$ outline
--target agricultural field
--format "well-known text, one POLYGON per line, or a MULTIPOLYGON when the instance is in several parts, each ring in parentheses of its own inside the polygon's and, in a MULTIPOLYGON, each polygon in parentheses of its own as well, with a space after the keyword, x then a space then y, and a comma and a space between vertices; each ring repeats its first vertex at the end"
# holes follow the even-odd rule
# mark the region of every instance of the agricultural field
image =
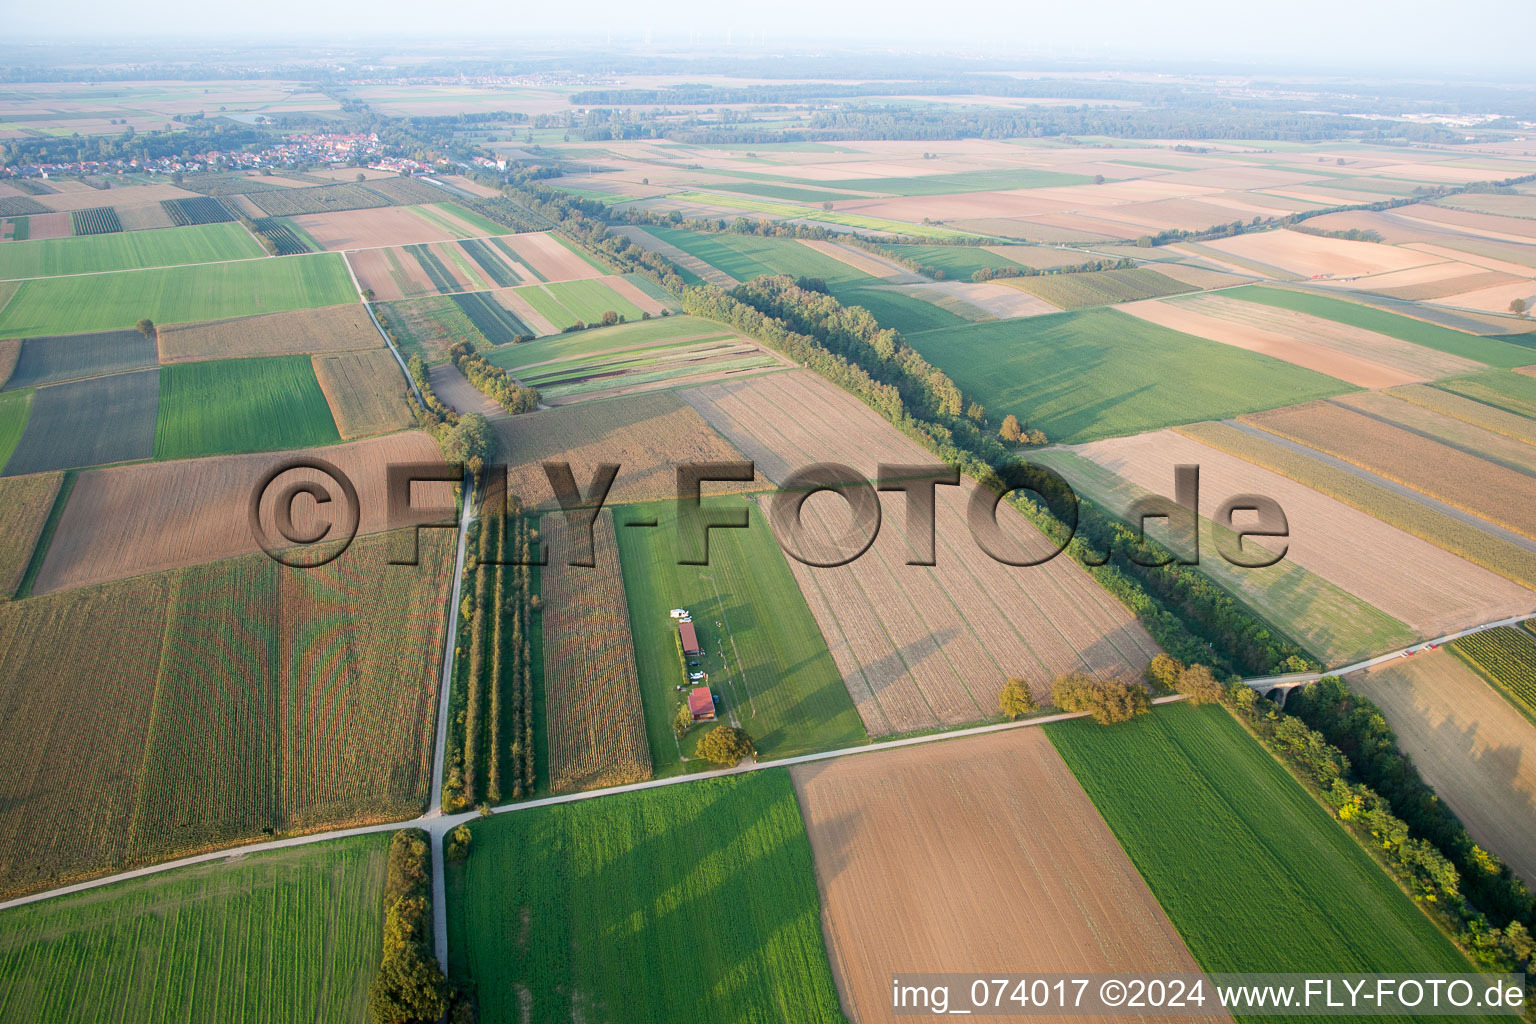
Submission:
POLYGON ((453 295, 449 297, 480 333, 492 345, 506 345, 533 337, 533 330, 502 304, 487 294, 478 292, 453 295))
POLYGON ((574 555, 569 525, 562 513, 550 512, 539 519, 541 540, 547 545, 549 564, 541 570, 543 668, 552 790, 558 793, 642 781, 652 776, 654 758, 646 740, 647 725, 623 579, 613 513, 605 510, 593 525, 593 568, 567 564, 574 555))
POLYGON ((1242 420, 1278 436, 1334 456, 1374 474, 1413 489, 1500 526, 1536 539, 1536 479, 1526 474, 1333 403, 1318 403, 1246 416, 1242 420))
POLYGON ((16 477, 0 477, 0 601, 14 596, 20 586, 59 491, 63 477, 62 473, 55 472, 16 477))
POLYGON ((1081 720, 1045 726, 1047 734, 1114 834, 1203 969, 1216 972, 1351 971, 1467 971, 1467 961, 1433 923, 1311 795, 1220 706, 1174 704, 1112 729, 1081 720), (1274 866, 1261 886, 1251 884, 1258 865, 1274 866), (1278 870, 1282 865, 1305 866, 1305 870, 1278 870))
POLYGON ((1454 516, 1390 485, 1387 481, 1374 482, 1366 475, 1309 455, 1302 446, 1292 445, 1257 430, 1247 430, 1221 423, 1196 423, 1177 428, 1178 432, 1285 476, 1511 580, 1536 591, 1536 551, 1480 528, 1476 521, 1454 516))
MULTIPOLYGON (((317 380, 311 359, 303 356, 276 356, 166 365, 160 369, 160 397, 154 447, 155 459, 169 459, 304 447, 335 443, 341 438, 325 394, 317 380)), ((359 404, 352 412, 365 417, 373 413, 359 404)))
POLYGON ((244 227, 235 223, 218 223, 198 226, 38 240, 0 247, 0 279, 34 278, 248 259, 264 256, 263 250, 244 227))
POLYGON ((401 206, 388 208, 329 213, 302 214, 293 217, 287 222, 327 251, 446 241, 500 233, 506 229, 500 228, 487 232, 439 207, 429 206, 401 206))
POLYGON ((791 770, 816 862, 830 960, 846 1012, 858 1022, 899 1021, 890 1010, 890 974, 902 964, 922 964, 924 971, 970 973, 978 964, 1028 961, 1033 972, 1194 972, 1194 958, 1042 730, 1031 728, 797 766, 791 770))
POLYGON ((270 246, 273 254, 279 256, 294 255, 320 251, 321 247, 289 221, 283 218, 259 217, 251 219, 251 229, 270 246))
MULTIPOLYGON (((0 460, 9 460, 24 431, 29 415, 33 394, 27 391, 16 391, 0 394, 0 460)), ((1 468, 6 462, 0 461, 1 468)))
POLYGON ((177 1019, 282 1024, 298 1020, 363 1019, 369 986, 378 967, 384 916, 382 903, 388 836, 367 835, 180 869, 0 912, 0 1002, 8 1015, 42 1024, 99 1024, 177 1019))
POLYGON ((216 197, 194 197, 196 198, 163 200, 159 203, 164 212, 176 226, 206 225, 233 222, 235 218, 228 208, 216 197))
MULTIPOLYGON (((76 476, 32 590, 45 593, 248 554, 258 549, 247 519, 253 483, 290 460, 289 455, 251 454, 212 458, 143 463, 82 472, 76 476)), ((453 496, 447 483, 417 483, 413 488, 413 510, 402 523, 389 522, 385 467, 391 464, 432 463, 442 459, 438 447, 426 433, 410 431, 332 446, 312 453, 334 465, 354 482, 359 496, 359 535, 444 518, 431 510, 453 507, 453 496)), ((323 512, 308 513, 302 501, 292 510, 296 528, 309 532, 334 521, 323 512)), ((311 471, 293 470, 283 481, 325 480, 311 471)), ((263 515, 273 512, 271 505, 263 505, 263 515)))
POLYGON ((999 279, 1001 283, 1025 291, 1060 309, 1073 310, 1123 302, 1155 298, 1191 291, 1191 286, 1151 269, 1140 267, 1132 269, 1100 271, 999 279))
POLYGON ((1015 261, 990 249, 976 246, 952 246, 910 244, 882 246, 893 255, 916 261, 923 266, 942 273, 942 277, 930 273, 936 279, 968 280, 978 270, 1017 270, 1021 265, 1015 261))
POLYGON ((456 297, 432 296, 410 300, 374 303, 372 308, 404 356, 418 355, 429 365, 446 362, 449 348, 459 340, 470 340, 479 349, 488 348, 491 344, 464 312, 456 297))
POLYGON ((649 227, 651 234, 740 281, 747 281, 759 276, 784 274, 794 277, 819 277, 836 293, 843 287, 877 284, 879 280, 796 240, 733 234, 705 234, 670 228, 649 227))
POLYGON ((146 316, 158 325, 195 322, 355 302, 356 294, 339 255, 324 254, 25 281, 0 312, 0 336, 8 337, 80 333, 131 328, 146 316))
POLYGON ((532 285, 515 289, 514 293, 531 306, 557 328, 562 329, 578 324, 600 323, 607 312, 614 312, 628 320, 640 320, 643 312, 634 302, 618 293, 609 283, 615 278, 576 280, 539 285, 532 285))
POLYGON ((818 627, 755 498, 711 498, 705 505, 706 513, 747 514, 746 530, 710 530, 708 566, 679 565, 678 512, 671 501, 633 506, 617 511, 620 558, 653 762, 658 770, 700 766, 692 757, 698 742, 710 727, 700 724, 679 742, 673 731, 683 678, 671 608, 689 608, 705 652, 699 667, 721 701, 720 718, 747 731, 762 758, 788 757, 819 750, 856 746, 866 741, 865 731, 818 627), (625 525, 653 519, 659 524, 653 529, 625 525))
POLYGON ((1251 285, 1223 291, 1224 297, 1296 312, 1400 339, 1418 345, 1496 367, 1510 368, 1532 363, 1536 350, 1491 338, 1481 337, 1345 299, 1294 290, 1251 285))
POLYGON ((264 356, 317 354, 382 348, 382 342, 364 307, 357 303, 199 323, 158 327, 155 333, 159 361, 166 364, 193 361, 264 356))
POLYGON ((1448 645, 1452 651, 1490 680, 1526 714, 1536 720, 1536 636, 1530 630, 1516 627, 1501 627, 1465 636, 1448 645))
POLYGON ((393 354, 382 347, 367 350, 314 356, 312 360, 314 375, 331 411, 338 434, 344 440, 407 429, 413 423, 405 397, 410 388, 393 354))
MULTIPOLYGON (((870 550, 847 565, 819 569, 791 557, 789 565, 868 732, 875 736, 995 718, 999 693, 1007 678, 1023 677, 1042 701, 1048 697, 1051 680, 1068 671, 1088 671, 1104 677, 1138 677, 1157 648, 1125 607, 1100 588, 1070 559, 1056 558, 1026 569, 1004 566, 975 545, 964 522, 972 484, 937 489, 935 566, 907 565, 915 546, 907 539, 900 495, 885 495, 883 524, 870 550)), ((879 463, 932 465, 932 457, 847 393, 803 370, 706 385, 680 393, 772 482, 782 482, 790 472, 814 463, 838 462, 873 480, 879 463)), ((844 504, 833 498, 811 499, 803 509, 812 543, 835 544, 852 525, 844 504)), ((1002 509, 1000 519, 1018 554, 1040 558, 1054 546, 1013 512, 1002 509)))
POLYGON ((1475 842, 1502 858, 1529 885, 1536 881, 1536 729, 1531 717, 1485 680, 1490 677, 1464 662, 1466 649, 1459 640, 1447 650, 1424 651, 1345 678, 1349 689, 1374 701, 1397 735, 1399 748, 1412 757, 1414 765, 1467 828, 1475 842))
POLYGON ((811 850, 789 775, 778 769, 522 812, 472 823, 472 853, 449 877, 450 975, 474 983, 482 1020, 551 1019, 573 1016, 622 1024, 779 1024, 785 1020, 837 1022, 843 1020, 823 941, 811 850))
MULTIPOLYGON (((989 319, 984 314, 968 317, 917 295, 894 287, 852 288, 844 291, 839 300, 847 306, 860 306, 869 311, 883 327, 893 328, 905 335, 926 331, 962 326, 976 319, 989 319)), ((977 306, 976 313, 986 313, 977 306)))
POLYGON ((122 232, 124 228, 114 208, 109 206, 73 210, 70 214, 72 229, 75 236, 82 236, 109 234, 122 232))
MULTIPOLYGON (((541 463, 553 459, 569 462, 578 483, 586 487, 597 464, 618 463, 622 467, 607 498, 609 506, 676 496, 676 467, 693 462, 740 461, 743 455, 703 420, 697 412, 671 392, 650 392, 593 403, 560 407, 505 418, 493 423, 501 452, 507 453, 510 492, 521 497, 529 509, 552 509, 557 502, 541 463)), ((710 483, 711 494, 762 488, 761 479, 753 483, 710 483)))
POLYGON ((1469 377, 1436 382, 1436 387, 1494 408, 1536 421, 1536 379, 1527 375, 1495 371, 1486 371, 1469 377))
POLYGON ((157 366, 156 341, 134 329, 90 334, 26 338, 21 341, 19 357, 5 386, 7 390, 31 387, 157 366))
POLYGON ((783 366, 783 360, 727 328, 709 321, 686 316, 675 316, 556 336, 486 352, 488 360, 516 375, 521 382, 538 387, 543 400, 552 405, 655 388, 684 386, 710 379, 783 366))
POLYGON ((153 456, 161 370, 151 368, 44 386, 33 391, 25 429, 4 468, 4 475, 9 476, 148 458, 153 456))
POLYGON ((980 402, 995 421, 1012 412, 1027 426, 1042 429, 1053 442, 1075 443, 1301 402, 1352 390, 1345 382, 1261 355, 1181 333, 1110 310, 1091 310, 980 324, 909 337, 908 342, 928 360, 951 376, 968 399, 980 402))
POLYGON ((0 605, 0 664, 28 669, 3 673, 0 683, 17 728, 0 741, 5 782, 0 831, 8 856, 0 866, 0 891, 8 895, 55 886, 114 870, 279 834, 414 816, 425 807, 452 546, 443 531, 423 531, 420 568, 403 571, 386 563, 397 539, 385 534, 358 538, 346 554, 324 567, 296 573, 260 554, 0 605))

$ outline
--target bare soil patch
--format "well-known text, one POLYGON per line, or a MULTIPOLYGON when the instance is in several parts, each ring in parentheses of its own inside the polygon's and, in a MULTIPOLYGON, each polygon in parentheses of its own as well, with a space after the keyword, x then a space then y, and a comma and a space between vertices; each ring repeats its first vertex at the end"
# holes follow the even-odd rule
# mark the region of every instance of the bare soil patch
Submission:
POLYGON ((1443 261, 1425 254, 1388 245, 1311 235, 1285 230, 1276 230, 1245 234, 1204 243, 1209 248, 1279 267, 1305 277, 1351 277, 1384 273, 1443 261))
POLYGON ((905 1020, 891 1011, 891 977, 904 971, 975 972, 984 964, 1022 963, 1039 972, 1194 972, 1198 969, 1178 933, 1042 730, 1023 729, 918 747, 866 754, 791 768, 813 852, 828 950, 843 1009, 855 1024, 905 1020))
POLYGON ((461 414, 478 413, 493 421, 508 418, 508 413, 483 393, 474 387, 457 367, 449 362, 430 367, 429 378, 433 390, 441 400, 461 414))
POLYGON ((445 211, 433 209, 434 219, 430 220, 411 207, 396 206, 361 210, 299 215, 289 218, 329 251, 434 242, 469 237, 481 237, 488 233, 463 222, 445 211), (437 218, 454 226, 452 230, 436 222, 437 218))
POLYGON ((504 240, 522 260, 548 281, 561 281, 593 278, 605 276, 605 272, 593 266, 548 233, 524 233, 505 237, 504 240))

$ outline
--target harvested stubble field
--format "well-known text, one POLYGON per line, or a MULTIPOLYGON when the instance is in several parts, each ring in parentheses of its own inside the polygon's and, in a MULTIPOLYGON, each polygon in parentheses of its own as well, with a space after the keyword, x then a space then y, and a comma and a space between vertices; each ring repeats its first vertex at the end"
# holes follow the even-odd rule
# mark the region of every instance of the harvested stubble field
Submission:
MULTIPOLYGON (((1393 426, 1437 440, 1461 451, 1536 476, 1536 445, 1488 430, 1455 417, 1401 399, 1393 392, 1368 391, 1339 397, 1336 403, 1393 426)), ((1531 429, 1536 430, 1536 422, 1526 421, 1531 429)))
POLYGON ((1497 367, 1511 367, 1531 362, 1531 349, 1490 338, 1480 337, 1424 320, 1398 314, 1353 301, 1306 292, 1253 285, 1223 291, 1224 297, 1292 311, 1332 321, 1497 367))
POLYGON ((995 421, 1012 412, 1026 425, 1044 430, 1052 441, 1074 443, 1295 403, 1352 390, 1345 382, 1270 358, 1161 327, 1109 308, 989 323, 913 336, 907 340, 928 360, 948 373, 968 398, 980 402, 995 421))
POLYGON ((816 862, 825 931, 838 990, 850 1019, 865 1024, 902 1020, 891 1012, 891 975, 921 963, 923 971, 973 972, 978 964, 1024 962, 1038 972, 1194 972, 1195 959, 1041 729, 1024 729, 902 750, 867 754, 791 768, 816 862))
POLYGON ((155 341, 136 330, 125 330, 90 334, 27 338, 21 342, 19 358, 5 386, 9 390, 156 366, 157 361, 155 341))
POLYGON ((356 301, 356 294, 339 255, 320 254, 25 281, 10 302, 0 309, 0 334, 6 337, 79 333, 132 327, 146 316, 158 324, 186 323, 343 304, 356 301))
POLYGON ((262 249, 241 225, 225 223, 199 226, 27 241, 0 247, 0 278, 13 279, 79 274, 258 258, 264 255, 262 249))
POLYGON ((56 886, 97 874, 272 835, 418 815, 425 805, 452 549, 448 531, 423 531, 419 568, 387 565, 399 537, 359 537, 344 555, 323 568, 294 573, 261 554, 0 605, 0 693, 16 727, 0 740, 4 782, 0 813, 0 891, 7 895, 56 886))
MULTIPOLYGON (((270 454, 250 454, 217 458, 152 463, 90 471, 78 475, 34 585, 34 593, 45 593, 247 554, 258 550, 247 519, 252 488, 268 471, 287 462, 287 457, 270 454)), ((339 467, 357 486, 360 508, 359 535, 370 534, 405 524, 387 522, 385 468, 392 463, 437 462, 441 457, 434 441, 424 433, 413 431, 325 448, 313 454, 339 467)), ((454 506, 451 492, 445 484, 416 484, 413 501, 420 509, 406 523, 421 523, 433 519, 424 509, 454 506)), ((294 506, 294 526, 307 532, 333 520, 299 502, 294 506)), ((311 472, 295 470, 282 480, 321 479, 311 472)))
POLYGON ((1256 431, 1243 430, 1221 423, 1199 423, 1176 428, 1179 433, 1281 474, 1504 577, 1536 591, 1536 553, 1395 490, 1360 473, 1331 464, 1256 431))
POLYGON ((556 236, 549 233, 525 233, 501 237, 496 240, 498 246, 510 250, 514 257, 529 268, 540 281, 553 282, 602 277, 611 272, 595 265, 556 236))
POLYGON ((200 323, 158 327, 156 333, 160 363, 168 363, 247 357, 310 354, 381 348, 382 342, 365 309, 358 302, 348 304, 200 323))
POLYGON ((403 248, 380 248, 346 252, 344 256, 356 277, 362 290, 378 300, 397 300, 438 294, 438 290, 422 265, 403 248))
MULTIPOLYGON (((556 508, 556 500, 541 463, 551 459, 569 462, 578 484, 587 487, 598 464, 619 463, 621 467, 608 498, 609 505, 676 497, 676 467, 695 462, 740 461, 744 456, 672 392, 652 392, 599 402, 549 409, 505 418, 493 424, 503 452, 509 453, 509 492, 519 495, 530 509, 556 508)), ((709 493, 741 492, 762 487, 761 477, 754 483, 710 483, 709 493)))
POLYGON ((0 918, 0 1002, 11 1016, 43 1024, 149 1024, 171 1019, 237 1021, 279 1024, 300 1020, 364 1019, 369 984, 378 970, 388 836, 367 835, 181 869, 6 911, 0 918))
POLYGON ((1374 701, 1397 735, 1398 746, 1412 757, 1414 766, 1465 825, 1475 841, 1504 860, 1528 884, 1536 884, 1536 726, 1479 675, 1447 650, 1436 650, 1401 659, 1346 678, 1349 689, 1374 701))
POLYGON ((1386 393, 1436 414, 1456 419, 1494 433, 1536 446, 1536 420, 1477 400, 1436 387, 1414 385, 1392 389, 1386 393))
POLYGON ((1140 268, 1001 279, 1001 283, 1025 291, 1060 309, 1071 310, 1176 294, 1193 290, 1189 285, 1148 268, 1140 268))
MULTIPOLYGON (((0 386, 6 385, 13 374, 19 360, 23 339, 15 338, 0 339, 0 386)), ((3 303, 6 296, 0 292, 0 303, 3 303)))
POLYGON ((556 511, 540 517, 540 537, 548 545, 549 563, 541 572, 545 696, 550 757, 551 787, 555 793, 642 781, 652 776, 652 759, 646 736, 646 718, 642 702, 612 511, 604 510, 593 526, 594 567, 566 565, 572 552, 569 528, 564 515, 556 511))
POLYGON ((1476 372, 1485 365, 1473 360, 1389 336, 1293 310, 1244 301, 1222 294, 1192 296, 1172 301, 1174 305, 1237 327, 1272 331, 1290 340, 1319 346, 1341 354, 1385 366, 1420 380, 1476 372))
POLYGON ((482 236, 485 232, 439 209, 407 206, 342 212, 298 215, 292 218, 292 222, 328 251, 413 244, 482 236))
POLYGON ((699 660, 713 690, 722 700, 722 717, 749 733, 761 758, 778 758, 859 745, 868 739, 840 673, 756 500, 733 497, 705 499, 709 511, 747 512, 748 529, 711 530, 708 567, 679 565, 677 509, 670 501, 623 509, 617 515, 617 524, 655 518, 657 528, 622 528, 619 545, 652 758, 659 772, 680 770, 682 757, 691 758, 710 725, 697 726, 679 742, 672 730, 681 680, 674 607, 691 609, 704 654, 699 660))
POLYGON ((472 823, 474 853, 460 866, 449 864, 449 973, 474 983, 482 1020, 602 1020, 620 1024, 781 1024, 785 1021, 841 1022, 842 1017, 823 942, 810 846, 788 773, 778 769, 543 808, 472 823))
POLYGON ((1112 729, 1081 719, 1044 728, 1204 970, 1215 972, 1351 971, 1467 971, 1467 960, 1341 825, 1221 706, 1174 704, 1112 729), (1272 871, 1258 887, 1251 882, 1255 865, 1306 865, 1303 871, 1272 871))
MULTIPOLYGON (((1139 623, 1067 557, 1029 568, 1012 568, 993 559, 972 541, 964 516, 973 483, 937 489, 936 567, 906 565, 910 549, 900 495, 884 495, 885 518, 875 545, 849 565, 816 569, 791 558, 790 565, 869 733, 873 736, 995 717, 1000 689, 1009 677, 1024 677, 1043 701, 1055 676, 1072 670, 1107 676, 1138 676, 1156 648, 1139 623)), ((803 370, 709 385, 681 393, 773 482, 815 462, 839 462, 874 480, 878 463, 930 465, 935 459, 847 393, 803 370)), ((843 536, 848 524, 845 505, 828 495, 805 503, 805 520, 814 537, 825 543, 843 536)), ((1048 541, 1016 513, 1000 509, 999 520, 1019 549, 1040 557, 1052 549, 1048 541)))
POLYGON ((1245 422, 1336 457, 1530 537, 1536 537, 1536 478, 1377 420, 1334 403, 1322 402, 1242 417, 1245 422))
POLYGON ((160 398, 153 453, 157 459, 175 459, 333 444, 341 439, 332 412, 318 381, 310 357, 294 355, 171 364, 160 369, 160 398))
POLYGON ((472 385, 461 371, 451 363, 441 363, 430 368, 428 376, 432 389, 439 399, 459 414, 478 413, 493 422, 508 419, 508 413, 488 396, 472 385))
POLYGON ((31 411, 26 420, 26 428, 4 468, 7 476, 149 458, 154 454, 155 423, 160 385, 160 369, 151 368, 40 387, 32 393, 31 411))
POLYGON ((1441 261, 1425 254, 1388 245, 1311 235, 1287 230, 1276 230, 1245 234, 1203 243, 1207 247, 1222 253, 1279 267, 1302 277, 1355 277, 1401 270, 1441 261))
MULTIPOLYGON (((1096 442, 1073 451, 1130 483, 1138 491, 1171 496, 1176 464, 1199 465, 1205 501, 1201 510, 1209 515, 1224 495, 1263 494, 1279 502, 1287 517, 1289 536, 1283 540, 1256 537, 1244 544, 1287 553, 1284 561, 1270 570, 1229 569, 1215 549, 1203 546, 1201 564, 1209 572, 1220 572, 1245 600, 1333 664, 1388 649, 1401 633, 1371 635, 1372 608, 1407 626, 1413 636, 1431 637, 1524 610, 1532 601, 1531 591, 1286 477, 1170 430, 1132 437, 1096 442), (1317 575, 1371 607, 1350 613, 1304 602, 1294 569, 1298 567, 1317 575), (1324 646, 1310 640, 1319 635, 1336 638, 1324 646)), ((1105 507, 1119 516, 1128 511, 1125 495, 1105 507)))
POLYGON ((12 598, 21 584, 38 541, 55 502, 63 477, 61 471, 18 477, 0 478, 0 600, 12 598))
POLYGON ((401 430, 410 426, 412 421, 410 410, 405 401, 409 386, 393 354, 381 347, 369 350, 312 356, 312 364, 316 379, 333 415, 338 432, 344 440, 401 430))

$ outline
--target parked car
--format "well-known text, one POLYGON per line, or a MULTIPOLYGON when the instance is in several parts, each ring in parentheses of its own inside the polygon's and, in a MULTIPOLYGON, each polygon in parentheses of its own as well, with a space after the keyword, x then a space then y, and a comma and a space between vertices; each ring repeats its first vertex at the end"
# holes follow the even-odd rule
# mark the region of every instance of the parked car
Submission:
POLYGON ((704 673, 700 672, 694 672, 689 674, 690 681, 700 681, 705 678, 704 673))

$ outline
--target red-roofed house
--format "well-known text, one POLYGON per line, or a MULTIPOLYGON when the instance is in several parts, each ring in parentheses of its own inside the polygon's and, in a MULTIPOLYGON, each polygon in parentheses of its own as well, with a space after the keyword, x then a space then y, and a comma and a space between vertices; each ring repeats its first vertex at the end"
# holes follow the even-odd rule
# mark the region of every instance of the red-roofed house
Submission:
POLYGON ((688 704, 693 721, 697 722, 714 720, 716 716, 713 696, 709 687, 705 686, 693 688, 689 695, 688 704))

